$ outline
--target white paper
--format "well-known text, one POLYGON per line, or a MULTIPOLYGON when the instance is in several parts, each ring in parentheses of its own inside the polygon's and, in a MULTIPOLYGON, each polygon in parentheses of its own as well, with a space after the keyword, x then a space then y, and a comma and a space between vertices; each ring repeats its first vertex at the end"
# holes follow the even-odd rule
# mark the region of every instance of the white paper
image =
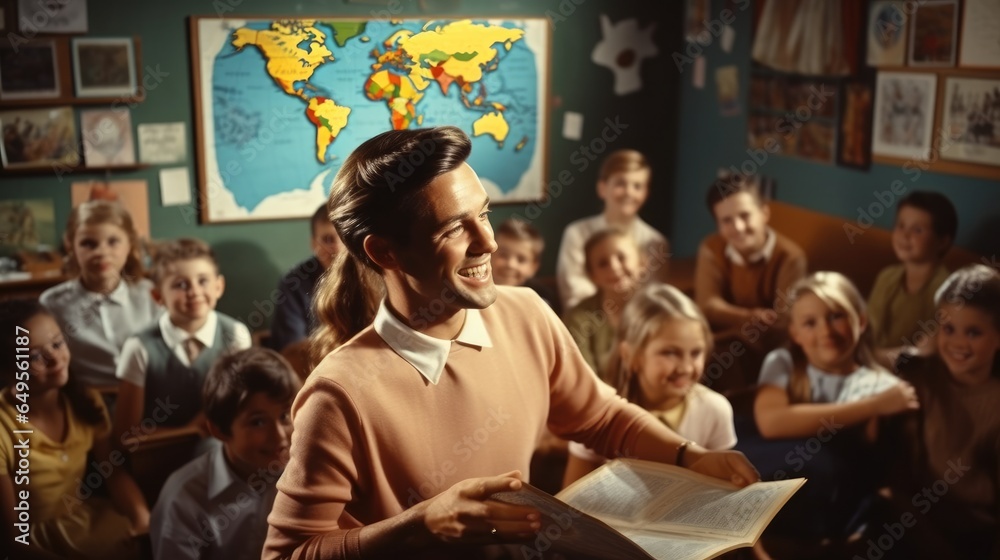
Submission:
POLYGON ((138 134, 140 161, 144 163, 157 164, 183 163, 186 159, 186 135, 184 122, 176 122, 174 123, 147 123, 138 125, 138 134))
POLYGON ((723 51, 727 53, 732 52, 733 45, 736 37, 736 33, 733 27, 729 25, 725 25, 722 32, 720 40, 720 45, 723 51))
POLYGON ((964 23, 960 53, 961 58, 960 66, 983 67, 995 67, 1000 66, 1000 13, 1000 3, 989 0, 966 0, 965 5, 964 23))
POLYGON ((692 84, 695 89, 703 89, 705 85, 706 63, 704 56, 697 56, 694 61, 692 77, 692 84))
POLYGON ((609 68, 614 76, 614 92, 618 95, 623 95, 643 89, 640 70, 643 59, 658 55, 658 50, 651 37, 655 29, 655 23, 650 23, 640 30, 637 19, 632 18, 613 23, 607 15, 601 14, 600 21, 603 37, 594 48, 591 57, 596 64, 609 68))
POLYGON ((188 169, 187 167, 178 167, 176 168, 168 168, 160 170, 160 181, 161 199, 163 206, 181 205, 191 203, 191 196, 188 169))
POLYGON ((576 112, 568 111, 564 113, 564 118, 562 134, 565 139, 572 140, 579 140, 582 138, 583 122, 583 115, 576 112))
POLYGON ((19 0, 18 4, 19 28, 22 32, 47 33, 84 33, 88 31, 87 10, 86 0, 60 0, 56 2, 48 2, 40 0, 19 0))

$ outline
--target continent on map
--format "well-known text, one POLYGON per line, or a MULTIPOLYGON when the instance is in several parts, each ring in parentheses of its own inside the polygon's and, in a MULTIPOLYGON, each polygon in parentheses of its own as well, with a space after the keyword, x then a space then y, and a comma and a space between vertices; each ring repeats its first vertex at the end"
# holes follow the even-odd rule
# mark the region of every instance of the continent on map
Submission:
POLYGON ((490 112, 473 122, 473 132, 474 136, 478 136, 486 134, 491 135, 501 148, 509 132, 509 125, 500 112, 490 112))
POLYGON ((266 68, 269 75, 287 94, 302 97, 302 90, 295 87, 296 82, 309 80, 319 65, 335 60, 332 53, 325 45, 326 34, 315 27, 316 20, 284 20, 272 22, 270 30, 260 30, 243 27, 236 30, 233 34, 232 44, 238 51, 249 45, 257 47, 267 61, 266 68), (308 49, 302 48, 301 44, 308 41, 308 49))
POLYGON ((307 117, 316 127, 316 138, 317 160, 323 164, 326 160, 326 150, 340 132, 346 126, 351 109, 347 107, 337 105, 333 100, 320 97, 310 98, 306 112, 307 117))
POLYGON ((390 109, 392 126, 394 130, 407 129, 416 116, 415 105, 424 95, 417 91, 409 78, 385 70, 381 70, 371 75, 366 81, 364 87, 366 96, 372 100, 385 100, 390 109))

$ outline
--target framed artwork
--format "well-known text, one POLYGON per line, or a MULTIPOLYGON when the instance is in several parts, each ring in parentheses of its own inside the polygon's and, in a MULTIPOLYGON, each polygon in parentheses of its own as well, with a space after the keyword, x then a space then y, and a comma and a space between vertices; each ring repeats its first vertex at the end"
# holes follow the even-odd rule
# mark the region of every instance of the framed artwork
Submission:
POLYGON ((14 48, 9 41, 0 42, 0 99, 7 100, 52 98, 60 96, 59 68, 55 41, 36 39, 14 48))
POLYGON ((137 94, 136 66, 132 38, 73 38, 72 43, 72 54, 75 89, 77 97, 98 97, 131 96, 137 94))
POLYGON ((909 51, 908 62, 910 66, 950 67, 955 65, 957 45, 957 30, 959 10, 957 2, 950 0, 928 0, 914 5, 909 36, 909 51))
POLYGON ((871 3, 868 20, 867 35, 867 64, 874 67, 889 66, 903 66, 906 58, 906 47, 907 13, 904 8, 904 2, 890 1, 876 1, 871 3))
POLYGON ((268 219, 304 218, 325 201, 340 165, 359 144, 383 131, 444 125, 458 125, 471 139, 473 147, 468 163, 475 169, 493 203, 527 202, 544 198, 549 92, 551 25, 544 17, 489 19, 347 19, 328 17, 305 20, 300 14, 286 19, 236 19, 229 17, 192 17, 191 28, 196 150, 202 222, 235 222, 268 219))
POLYGON ((698 42, 706 44, 712 40, 711 36, 706 26, 706 22, 711 19, 710 0, 686 0, 685 23, 685 36, 687 41, 698 42))
POLYGON ((966 0, 964 4, 960 54, 960 66, 967 67, 1000 68, 1000 21, 1000 4, 994 0, 966 0))
POLYGON ((55 218, 54 199, 26 199, 22 200, 0 200, 0 255, 10 256, 20 251, 30 251, 39 250, 39 246, 57 247, 59 243, 55 218))
POLYGON ((86 0, 18 0, 18 8, 20 31, 33 33, 84 33, 88 32, 87 4, 86 0))
POLYGON ((84 159, 87 167, 103 167, 134 164, 136 160, 130 112, 126 107, 117 109, 102 109, 81 111, 80 118, 84 159))
POLYGON ((941 156, 946 159, 992 165, 1000 165, 1000 79, 983 79, 948 77, 945 81, 945 99, 942 108, 942 121, 941 126, 943 134, 941 156))
POLYGON ((877 77, 872 138, 872 153, 903 158, 925 160, 929 158, 931 149, 936 90, 936 74, 924 73, 880 72, 877 77))
POLYGON ((871 84, 867 81, 849 81, 844 84, 843 88, 840 127, 840 140, 836 162, 840 165, 862 169, 868 169, 871 164, 871 139, 873 106, 874 96, 871 84))
POLYGON ((2 129, 2 161, 4 169, 40 168, 55 166, 70 166, 79 164, 79 157, 75 121, 72 107, 61 107, 60 108, 8 111, 0 113, 0 129, 2 129))

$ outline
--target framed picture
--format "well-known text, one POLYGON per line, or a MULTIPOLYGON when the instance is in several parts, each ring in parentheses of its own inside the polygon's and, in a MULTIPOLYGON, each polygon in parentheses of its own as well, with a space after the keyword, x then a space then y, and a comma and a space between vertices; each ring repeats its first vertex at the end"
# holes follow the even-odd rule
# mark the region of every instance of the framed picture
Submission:
POLYGON ((294 16, 266 18, 192 17, 190 33, 195 111, 195 131, 200 213, 203 222, 233 222, 306 217, 326 199, 337 171, 351 152, 364 141, 384 131, 455 124, 470 137, 473 147, 468 163, 476 171, 493 203, 540 201, 545 195, 551 36, 551 23, 544 17, 505 17, 496 19, 342 18, 326 17, 307 20, 294 16), (378 60, 393 60, 391 70, 378 60))
POLYGON ((874 96, 870 82, 866 81, 848 81, 843 86, 839 144, 837 162, 840 165, 868 170, 871 164, 871 140, 873 105, 874 96))
POLYGON ((911 19, 911 27, 909 35, 909 65, 916 66, 951 67, 955 65, 957 45, 957 29, 959 10, 957 2, 946 0, 926 0, 928 1, 913 4, 914 10, 911 19))
POLYGON ((130 112, 127 108, 82 111, 80 115, 81 133, 85 163, 87 167, 103 167, 134 164, 136 160, 130 112))
POLYGON ((963 67, 1000 68, 1000 31, 1000 4, 994 0, 966 0, 964 4, 959 65, 963 67))
POLYGON ((0 112, 0 129, 2 129, 2 161, 4 169, 36 168, 77 165, 79 158, 76 131, 73 110, 69 106, 59 108, 0 112))
POLYGON ((131 96, 137 94, 136 67, 132 38, 73 38, 72 43, 72 56, 76 96, 81 97, 100 97, 131 96))
POLYGON ((906 58, 906 47, 907 13, 904 8, 904 2, 888 1, 874 1, 870 6, 867 31, 867 64, 874 67, 891 66, 903 66, 906 58))
POLYGON ((11 256, 20 251, 31 250, 38 250, 39 246, 58 247, 58 241, 54 207, 55 200, 49 199, 26 199, 24 200, 0 200, 0 255, 11 256))
POLYGON ((797 143, 795 151, 798 157, 824 163, 834 163, 836 153, 836 128, 832 122, 810 121, 803 124, 798 132, 797 143))
POLYGON ((710 4, 710 0, 686 0, 685 25, 685 36, 687 41, 696 42, 707 44, 712 38, 706 26, 706 22, 711 19, 710 4))
POLYGON ((20 26, 20 31, 27 33, 84 33, 88 32, 87 4, 86 0, 18 0, 18 10, 20 26))
POLYGON ((941 125, 943 133, 941 156, 946 159, 992 165, 1000 165, 1000 79, 983 79, 948 77, 945 82, 945 99, 942 108, 942 121, 941 125))
POLYGON ((880 72, 877 77, 872 139, 872 150, 874 154, 904 158, 925 160, 929 158, 931 149, 936 90, 936 74, 926 73, 880 72))
POLYGON ((57 49, 55 41, 36 39, 16 48, 8 41, 0 42, 0 100, 8 100, 50 98, 58 97, 61 93, 59 79, 57 49))

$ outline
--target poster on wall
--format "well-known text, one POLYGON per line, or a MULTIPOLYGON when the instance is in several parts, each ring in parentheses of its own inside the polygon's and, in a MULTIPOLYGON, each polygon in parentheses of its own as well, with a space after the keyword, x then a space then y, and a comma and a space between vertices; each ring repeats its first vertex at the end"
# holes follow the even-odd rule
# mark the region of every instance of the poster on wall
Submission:
POLYGON ((50 249, 58 245, 55 220, 54 199, 28 199, 26 200, 0 200, 0 256, 10 256, 20 251, 37 251, 41 245, 50 249))
POLYGON ((887 66, 901 66, 905 63, 906 51, 906 40, 907 18, 903 2, 887 1, 876 1, 871 4, 869 14, 867 36, 867 64, 874 67, 887 66))
POLYGON ((201 218, 207 223, 306 217, 325 201, 335 175, 346 157, 362 142, 383 131, 447 125, 458 125, 471 139, 474 148, 468 162, 477 173, 493 203, 533 201, 543 198, 547 136, 547 110, 551 25, 547 18, 471 19, 351 19, 298 20, 291 18, 257 19, 198 17, 191 18, 192 61, 201 218))
POLYGON ((955 1, 942 0, 938 1, 928 0, 914 5, 909 36, 909 50, 908 63, 912 66, 950 67, 955 65, 957 44, 957 31, 959 8, 955 1))
POLYGON ((867 81, 858 80, 845 83, 843 89, 841 120, 841 132, 837 163, 844 166, 867 169, 871 166, 871 141, 873 102, 874 97, 871 84, 867 81))
POLYGON ((141 240, 148 240, 150 235, 149 203, 148 198, 148 183, 144 180, 125 180, 121 181, 80 181, 71 183, 71 203, 74 208, 82 203, 97 200, 101 200, 120 203, 131 215, 134 227, 141 240))
POLYGON ((877 77, 872 139, 872 150, 874 154, 903 158, 927 160, 930 156, 934 118, 936 86, 936 75, 927 73, 880 72, 877 77))
POLYGON ((76 129, 72 107, 59 107, 57 108, 8 111, 0 113, 0 128, 2 128, 2 143, 0 153, 4 169, 49 168, 76 166, 79 162, 76 129))
POLYGON ((945 82, 945 99, 942 109, 942 131, 944 136, 941 154, 945 159, 994 165, 1000 165, 1000 80, 961 78, 948 77, 945 82))
POLYGON ((966 0, 964 4, 960 54, 960 66, 967 67, 988 67, 995 68, 1000 67, 1000 3, 995 0, 966 0))

